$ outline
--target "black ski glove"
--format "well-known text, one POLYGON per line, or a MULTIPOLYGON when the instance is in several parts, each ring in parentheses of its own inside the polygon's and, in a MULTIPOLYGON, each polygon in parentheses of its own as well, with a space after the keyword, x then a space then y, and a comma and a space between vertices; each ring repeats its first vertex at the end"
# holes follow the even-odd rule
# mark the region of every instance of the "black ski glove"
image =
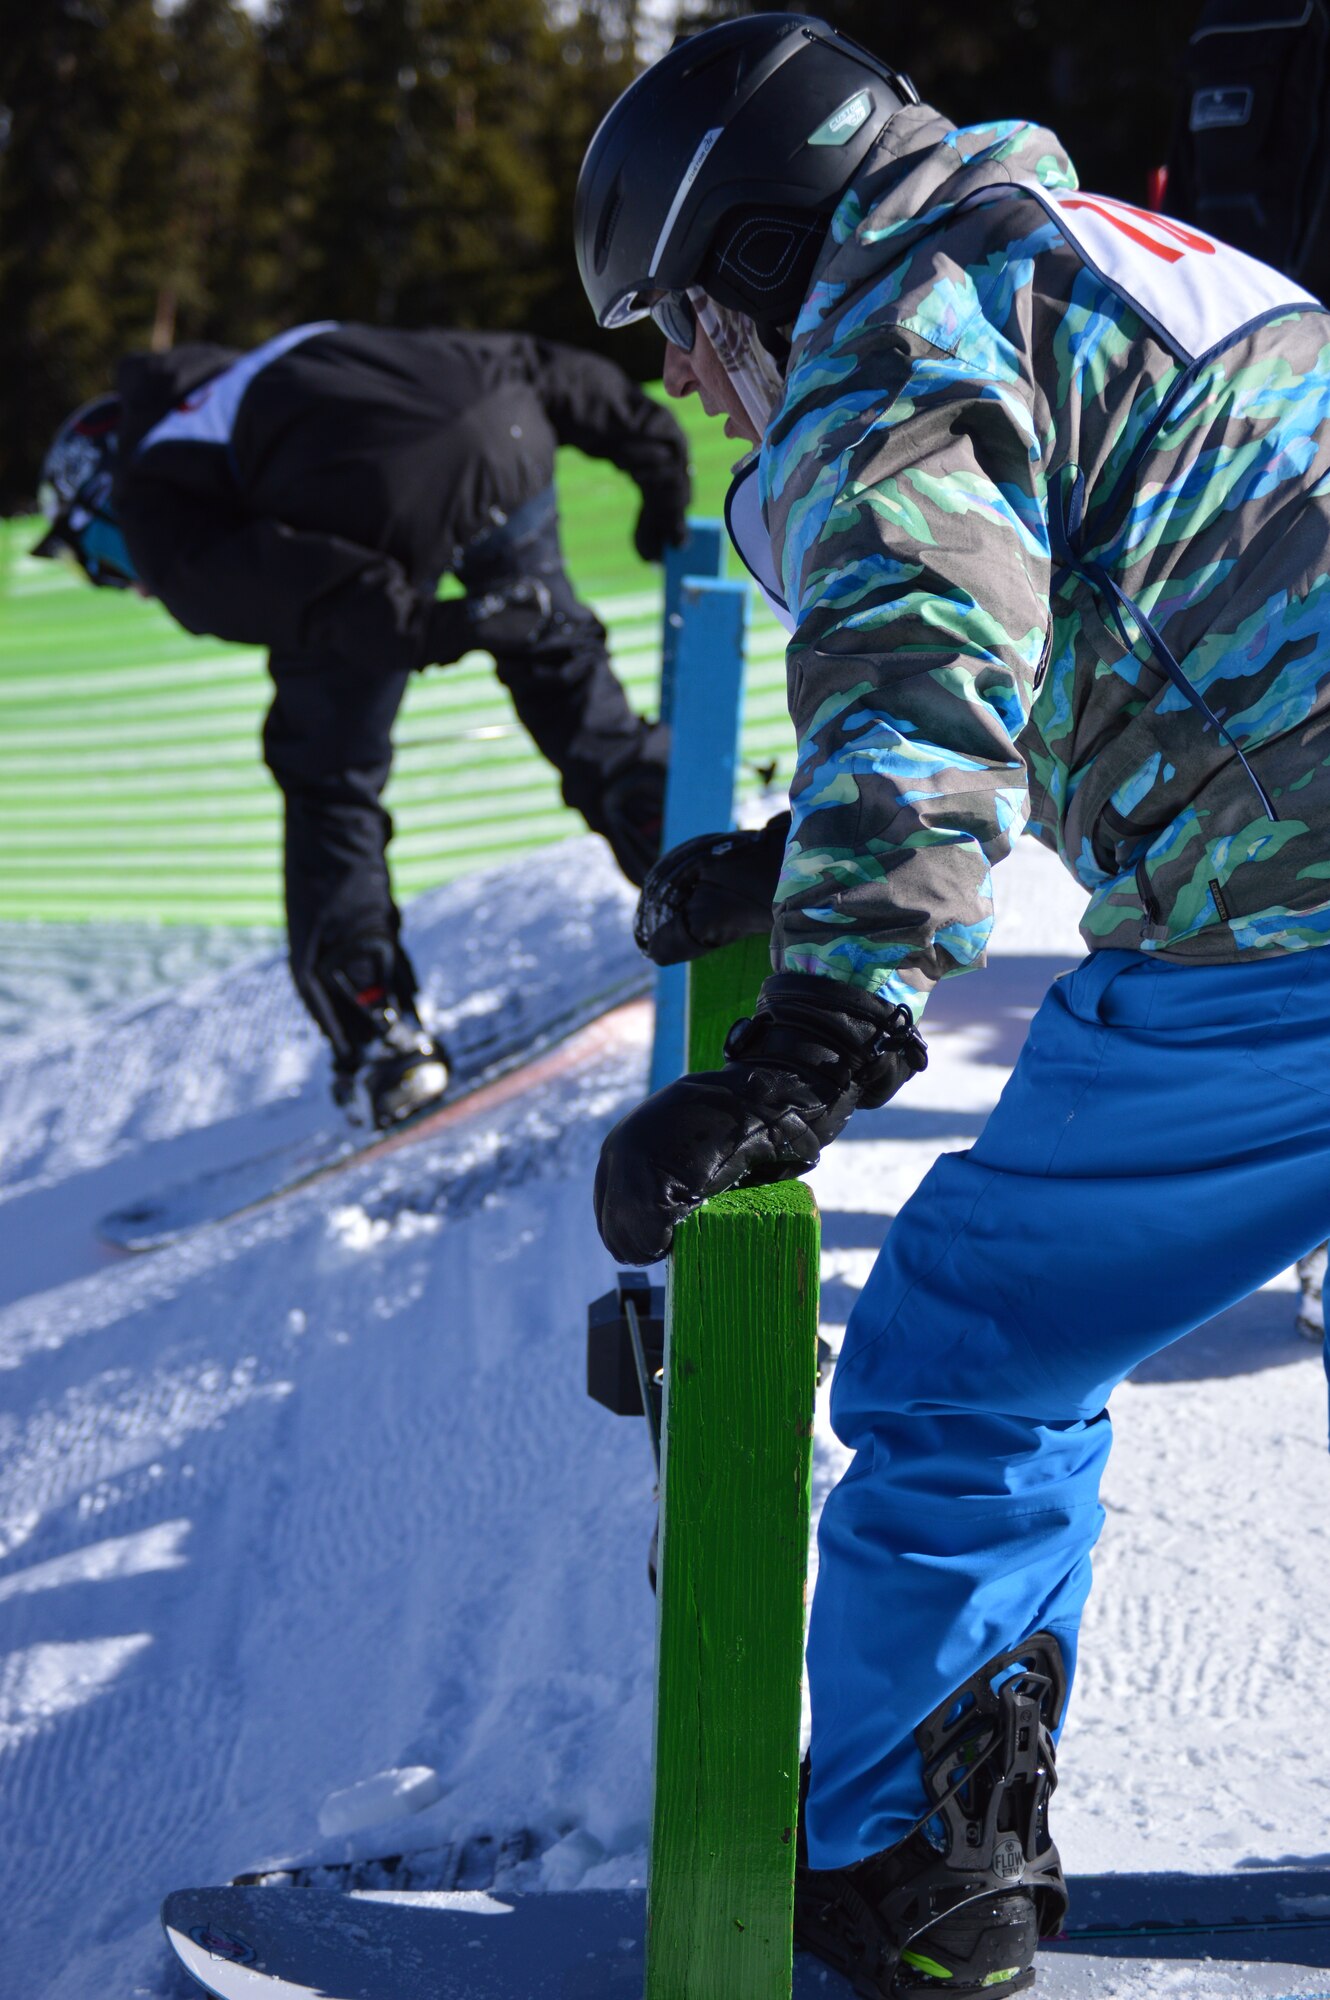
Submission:
POLYGON ((726 1041, 724 1069, 685 1076, 649 1097, 615 1127, 604 1141, 595 1182, 596 1219, 603 1240, 618 1263, 647 1264, 668 1254, 676 1224, 709 1196, 728 1188, 797 1178, 817 1163, 822 1147, 836 1137, 857 1105, 873 1109, 887 1102, 910 1076, 927 1066, 926 1048, 906 1009, 825 976, 781 973, 764 982, 755 1016, 736 1022, 726 1041))
POLYGON ((425 654, 421 666, 455 664, 468 650, 481 649, 496 657, 530 648, 544 637, 552 622, 551 598, 547 586, 535 578, 523 578, 504 590, 478 597, 451 598, 434 602, 427 613, 425 654))
POLYGON ((617 862, 627 879, 639 888, 660 851, 664 813, 667 773, 665 765, 644 762, 630 766, 607 785, 597 806, 587 811, 588 824, 607 839, 617 862))
POLYGON ((636 552, 644 561, 656 563, 662 561, 666 547, 682 547, 688 536, 686 513, 691 491, 691 482, 686 468, 676 477, 655 482, 642 488, 642 502, 634 534, 636 552))
POLYGON ((769 934, 772 927, 772 908, 792 819, 787 810, 759 829, 700 836, 679 845, 660 858, 645 880, 635 916, 634 934, 638 949, 658 966, 686 962, 738 939, 769 934))

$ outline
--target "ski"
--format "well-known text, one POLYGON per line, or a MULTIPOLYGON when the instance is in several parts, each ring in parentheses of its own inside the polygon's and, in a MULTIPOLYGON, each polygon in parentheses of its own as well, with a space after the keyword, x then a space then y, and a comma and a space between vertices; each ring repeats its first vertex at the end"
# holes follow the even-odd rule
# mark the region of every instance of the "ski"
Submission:
POLYGON ((583 1051, 582 1037, 603 1021, 621 1021, 647 986, 647 976, 635 973, 582 997, 536 1030, 502 1039, 496 1035, 471 1046, 469 1067, 458 1066, 445 1099, 390 1127, 357 1131, 339 1121, 250 1157, 154 1191, 106 1214, 98 1223, 98 1235, 116 1249, 134 1253, 164 1248, 201 1227, 233 1220, 368 1159, 383 1156, 440 1131, 487 1103, 500 1103, 513 1092, 570 1063, 583 1051))

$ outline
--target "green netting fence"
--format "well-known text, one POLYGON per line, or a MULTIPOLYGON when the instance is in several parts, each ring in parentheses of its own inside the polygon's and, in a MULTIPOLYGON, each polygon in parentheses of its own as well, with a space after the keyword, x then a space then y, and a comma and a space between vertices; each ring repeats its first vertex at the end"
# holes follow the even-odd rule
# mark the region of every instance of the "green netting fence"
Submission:
MULTIPOLYGON (((261 761, 260 728, 270 694, 263 651, 187 636, 156 604, 91 588, 63 567, 28 556, 38 523, 0 522, 0 920, 146 919, 182 923, 280 924, 280 798, 261 761)), ((559 799, 557 780, 521 730, 487 657, 475 654, 456 667, 415 677, 398 720, 394 771, 385 800, 397 826, 391 857, 396 892, 405 898, 472 868, 509 859, 585 830, 559 799)), ((660 679, 661 573, 637 561, 630 545, 636 490, 611 468, 569 451, 560 455, 558 478, 566 557, 577 587, 593 602, 609 631, 615 666, 640 712, 655 712, 660 679)), ((775 766, 779 783, 791 776, 793 743, 785 702, 784 636, 764 609, 754 608, 747 659, 741 797, 759 789, 761 768, 775 766)), ((732 444, 701 423, 693 432, 697 514, 719 513, 732 444)))

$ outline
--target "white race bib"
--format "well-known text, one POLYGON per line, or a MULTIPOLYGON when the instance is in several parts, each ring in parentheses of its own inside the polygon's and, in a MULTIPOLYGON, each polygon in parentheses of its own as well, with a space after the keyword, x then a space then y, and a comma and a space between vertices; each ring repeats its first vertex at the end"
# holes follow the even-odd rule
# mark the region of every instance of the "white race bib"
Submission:
POLYGON ((230 440, 241 400, 254 377, 268 364, 315 335, 333 330, 338 322, 307 323, 276 337, 246 355, 190 393, 146 434, 138 446, 137 456, 163 442, 185 442, 226 446, 230 440))
POLYGON ((1248 324, 1282 308, 1317 308, 1320 302, 1280 272, 1192 227, 1110 197, 1078 192, 1042 197, 1084 260, 1133 305, 1170 346, 1192 361, 1226 341, 1248 324))

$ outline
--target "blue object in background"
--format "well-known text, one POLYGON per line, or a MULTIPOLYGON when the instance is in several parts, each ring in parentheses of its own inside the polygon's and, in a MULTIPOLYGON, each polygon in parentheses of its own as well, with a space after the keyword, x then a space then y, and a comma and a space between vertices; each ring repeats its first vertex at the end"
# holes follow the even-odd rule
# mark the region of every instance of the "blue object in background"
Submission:
MULTIPOLYGON (((724 559, 721 523, 690 520, 690 538, 683 548, 666 552, 665 637, 662 652, 661 714, 672 725, 673 743, 666 799, 663 845, 665 851, 690 837, 731 827, 742 712, 743 675, 749 587, 747 581, 725 581, 718 575, 724 559)), ((663 968, 657 976, 656 1017, 650 1080, 653 1092, 679 1075, 685 1066, 687 970, 681 966, 663 968)))
POLYGON ((681 598, 685 578, 718 578, 724 575, 726 541, 723 523, 715 518, 690 518, 687 523, 689 539, 681 546, 667 549, 664 558, 664 603, 659 714, 664 721, 671 721, 679 640, 682 622, 681 598))

